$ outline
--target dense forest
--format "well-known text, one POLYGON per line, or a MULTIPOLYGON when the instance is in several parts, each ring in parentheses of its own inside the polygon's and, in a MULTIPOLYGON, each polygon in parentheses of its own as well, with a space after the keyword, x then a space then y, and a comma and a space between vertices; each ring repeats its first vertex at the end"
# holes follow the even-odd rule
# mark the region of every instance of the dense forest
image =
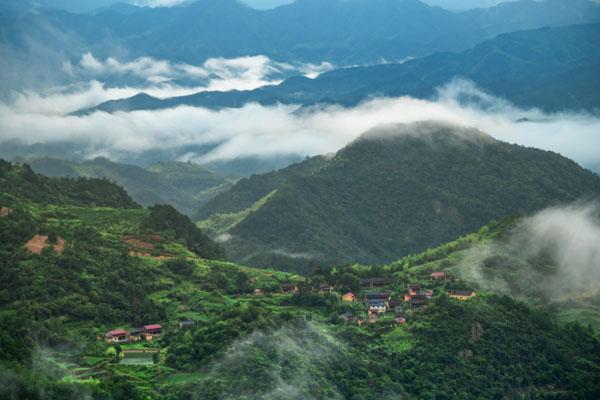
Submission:
MULTIPOLYGON (((463 279, 456 267, 456 256, 473 245, 504 237, 519 223, 520 217, 495 222, 445 245, 382 266, 338 265, 333 268, 315 263, 308 265, 306 278, 266 269, 249 268, 215 259, 223 256, 216 245, 209 246, 191 221, 169 206, 118 208, 88 206, 88 198, 76 205, 76 193, 70 193, 73 203, 41 204, 21 193, 19 200, 5 194, 0 205, 11 210, 0 218, 0 398, 33 399, 221 399, 225 398, 360 399, 388 398, 437 399, 521 398, 594 399, 600 395, 600 343, 593 329, 575 322, 561 323, 552 307, 531 307, 524 302, 480 289, 477 283, 463 279), (378 277, 387 277, 382 289, 401 305, 370 323, 357 323, 368 317, 361 297, 374 289, 364 288, 363 281, 378 277), (128 330, 148 324, 162 324, 163 334, 151 340, 116 344, 103 341, 106 331, 119 328, 128 330), (413 310, 403 299, 408 284, 421 284, 431 295, 426 308, 413 310), (477 296, 464 302, 447 297, 447 290, 477 289, 477 296), (47 235, 49 244, 38 255, 26 244, 33 235, 47 235), (448 281, 431 281, 430 273, 441 269, 451 274, 448 281), (342 301, 340 296, 350 290, 357 294, 358 301, 342 301), (62 239, 65 247, 59 252, 52 244, 62 239), (192 321, 192 327, 182 328, 182 321, 192 321), (344 321, 343 315, 352 315, 358 319, 344 321)), ((39 179, 40 189, 48 183, 39 179)))
POLYGON ((138 206, 129 196, 123 188, 114 184, 106 179, 70 178, 50 178, 37 174, 27 165, 16 165, 0 159, 0 185, 3 196, 9 195, 19 199, 25 199, 44 204, 77 204, 89 206, 102 206, 120 208, 132 208, 138 206))
POLYGON ((433 123, 418 124, 384 127, 366 134, 340 151, 332 159, 324 159, 317 163, 318 168, 303 168, 299 166, 242 181, 207 205, 201 216, 218 212, 200 225, 219 233, 231 235, 225 246, 230 257, 236 261, 258 266, 282 266, 302 272, 310 258, 324 263, 349 262, 386 263, 405 255, 422 251, 474 230, 493 219, 503 218, 516 213, 527 213, 552 205, 600 194, 600 177, 555 153, 500 142, 478 131, 433 123), (250 203, 272 190, 272 194, 256 205, 250 213, 239 213, 241 208, 252 207, 250 203))
POLYGON ((87 161, 77 161, 57 158, 45 157, 38 158, 28 157, 22 160, 29 165, 33 171, 50 177, 89 178, 104 178, 114 182, 123 187, 136 202, 146 207, 156 204, 171 204, 179 211, 187 215, 193 215, 199 207, 221 192, 226 190, 232 185, 234 178, 210 171, 195 164, 179 162, 161 162, 155 163, 145 168, 140 166, 117 163, 104 158, 97 158, 87 161))

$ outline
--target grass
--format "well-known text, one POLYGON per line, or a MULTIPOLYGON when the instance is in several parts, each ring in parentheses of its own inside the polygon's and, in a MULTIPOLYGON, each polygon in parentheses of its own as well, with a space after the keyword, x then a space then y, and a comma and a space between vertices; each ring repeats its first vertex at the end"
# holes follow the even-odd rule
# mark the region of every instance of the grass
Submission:
POLYGON ((230 213, 214 214, 208 220, 200 221, 197 224, 199 228, 206 230, 214 234, 222 234, 232 229, 249 215, 253 212, 258 211, 270 198, 274 196, 277 191, 274 190, 254 203, 251 207, 247 208, 235 213, 230 213))

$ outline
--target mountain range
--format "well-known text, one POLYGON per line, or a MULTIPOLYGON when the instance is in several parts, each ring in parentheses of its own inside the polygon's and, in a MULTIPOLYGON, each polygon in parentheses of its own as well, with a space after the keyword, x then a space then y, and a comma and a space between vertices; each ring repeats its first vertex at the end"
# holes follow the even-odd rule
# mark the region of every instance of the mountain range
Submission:
POLYGON ((232 189, 217 196, 200 209, 198 218, 206 218, 198 224, 223 243, 229 256, 236 261, 258 266, 282 266, 302 272, 310 260, 329 265, 348 262, 382 263, 432 247, 473 230, 489 221, 520 213, 528 213, 546 207, 600 194, 600 177, 558 154, 501 142, 479 131, 434 122, 386 126, 368 132, 333 156, 313 158, 278 172, 240 180, 232 189))
POLYGON ((214 108, 239 107, 251 101, 267 105, 276 103, 308 105, 333 103, 351 106, 371 97, 382 96, 412 96, 420 98, 430 98, 436 95, 436 89, 457 77, 470 80, 486 91, 523 107, 537 107, 547 111, 574 110, 585 110, 592 111, 600 107, 600 81, 596 72, 600 66, 600 23, 556 28, 544 28, 501 35, 460 53, 439 53, 402 63, 338 69, 321 75, 314 79, 299 76, 288 79, 276 86, 267 86, 251 91, 205 92, 186 96, 163 99, 155 98, 143 93, 130 98, 106 102, 96 107, 78 113, 83 114, 99 110, 108 112, 168 108, 186 105, 214 108))
POLYGON ((459 12, 452 12, 425 4, 417 0, 302 0, 270 10, 251 9, 235 0, 200 0, 181 7, 157 8, 113 7, 94 14, 75 14, 53 9, 32 9, 27 3, 9 2, 3 6, 0 42, 10 48, 30 51, 42 43, 48 51, 55 48, 62 55, 77 57, 89 50, 102 57, 120 53, 131 57, 146 56, 196 64, 212 57, 234 57, 262 54, 279 61, 332 62, 341 66, 403 60, 409 57, 419 57, 442 51, 462 51, 499 34, 526 29, 600 22, 600 5, 589 0, 548 0, 541 2, 530 0, 503 3, 493 7, 459 12))

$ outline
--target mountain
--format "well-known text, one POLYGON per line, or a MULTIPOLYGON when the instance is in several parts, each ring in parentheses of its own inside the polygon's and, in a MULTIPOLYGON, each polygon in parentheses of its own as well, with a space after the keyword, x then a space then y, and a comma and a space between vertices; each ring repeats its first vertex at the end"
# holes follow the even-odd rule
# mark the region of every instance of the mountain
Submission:
POLYGON ((13 7, 6 6, 0 37, 17 49, 33 50, 36 43, 48 43, 46 51, 53 49, 62 54, 80 55, 89 50, 102 57, 108 56, 115 47, 123 48, 130 57, 148 56, 195 64, 212 57, 235 57, 262 54, 279 61, 320 63, 327 60, 341 66, 403 60, 409 57, 419 57, 442 51, 462 51, 496 35, 517 30, 600 22, 600 5, 588 0, 548 0, 541 2, 530 0, 504 3, 491 8, 456 13, 427 5, 417 0, 301 0, 269 10, 255 10, 235 0, 200 0, 180 7, 127 9, 123 11, 116 7, 92 14, 74 14, 61 10, 23 8, 15 13, 13 7), (70 47, 54 45, 60 41, 70 43, 70 47))
MULTIPOLYGON (((49 203, 39 203, 36 193, 47 191, 47 181, 59 179, 41 177, 27 184, 33 189, 14 199, 0 186, 0 205, 13 211, 0 217, 0 398, 52 400, 81 399, 225 399, 259 398, 323 399, 440 398, 448 396, 467 400, 507 397, 597 399, 600 343, 593 330, 576 322, 563 323, 552 310, 481 289, 468 301, 449 298, 448 290, 473 290, 472 283, 456 274, 448 281, 430 279, 431 267, 453 268, 454 264, 433 265, 464 245, 500 236, 512 221, 489 224, 475 233, 439 248, 383 266, 339 266, 334 269, 313 267, 310 279, 278 271, 251 268, 205 257, 194 238, 199 234, 190 221, 168 206, 147 209, 100 207, 49 196, 49 203), (384 276, 390 278, 383 288, 399 306, 373 318, 361 301, 343 302, 340 297, 350 289, 361 299, 373 289, 361 287, 361 280, 384 276), (59 237, 64 248, 33 253, 25 246, 33 234, 59 237), (408 284, 418 284, 431 293, 425 308, 412 308, 403 299, 408 284), (133 330, 144 326, 155 331, 139 336, 133 330), (285 287, 299 287, 296 293, 282 292, 285 287), (320 291, 324 281, 331 286, 331 292, 320 291), (115 339, 129 333, 129 340, 115 339)), ((13 174, 24 167, 1 163, 3 173, 13 174)), ((85 198, 86 186, 72 189, 73 199, 85 198)))
MULTIPOLYGON (((199 211, 200 216, 213 215, 199 224, 224 241, 229 256, 234 260, 257 266, 276 265, 304 271, 310 259, 327 264, 350 262, 381 263, 429 248, 476 229, 487 221, 518 213, 530 212, 553 204, 572 201, 582 197, 600 195, 600 177, 558 154, 497 141, 479 131, 431 122, 378 128, 367 133, 312 171, 278 178, 280 182, 272 185, 273 177, 242 180, 228 192, 223 193, 199 211), (251 204, 260 194, 265 196, 251 204)), ((287 168, 281 175, 290 175, 287 168)), ((304 171, 300 165, 295 170, 304 171)))
POLYGON ((277 103, 311 105, 317 103, 335 103, 351 106, 372 96, 396 96, 407 95, 422 98, 429 98, 435 95, 438 87, 457 77, 469 79, 488 92, 507 99, 521 107, 536 107, 549 111, 572 109, 594 110, 600 107, 600 81, 596 72, 600 63, 600 23, 556 28, 545 28, 502 35, 460 53, 440 53, 403 63, 339 69, 323 74, 315 79, 295 77, 286 80, 279 85, 260 88, 253 91, 209 92, 166 99, 158 99, 145 95, 122 100, 109 101, 84 112, 171 108, 180 105, 188 105, 215 108, 228 107, 239 107, 249 102, 257 102, 267 105, 277 103))
POLYGON ((147 168, 131 165, 115 163, 103 158, 78 162, 48 157, 44 158, 24 159, 34 171, 48 176, 65 177, 83 177, 104 178, 115 182, 123 187, 135 201, 144 206, 150 206, 156 204, 170 204, 184 214, 191 215, 197 211, 198 207, 219 193, 229 188, 233 183, 234 179, 210 171, 195 164, 174 162, 162 162, 154 164, 147 168))

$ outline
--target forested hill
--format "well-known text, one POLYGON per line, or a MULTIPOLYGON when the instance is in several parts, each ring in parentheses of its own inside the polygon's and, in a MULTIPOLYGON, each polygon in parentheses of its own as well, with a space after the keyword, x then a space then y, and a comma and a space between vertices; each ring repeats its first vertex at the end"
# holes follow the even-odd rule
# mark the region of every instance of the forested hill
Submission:
MULTIPOLYGON (((340 151, 322 167, 311 174, 289 177, 268 196, 246 210, 228 210, 229 214, 217 214, 200 224, 218 234, 226 233, 228 255, 236 260, 258 265, 284 265, 305 269, 307 259, 326 260, 330 262, 385 262, 432 247, 473 230, 491 220, 517 213, 529 212, 554 204, 573 201, 582 197, 600 195, 600 177, 558 154, 497 141, 478 131, 429 122, 380 128, 366 134, 340 151), (232 221, 232 212, 237 212, 237 220, 232 221)), ((253 189, 239 185, 231 189, 232 196, 242 197, 241 192, 253 189)), ((225 192, 220 201, 229 202, 225 192)))
POLYGON ((24 160, 34 171, 48 176, 61 177, 69 177, 106 178, 122 186, 135 201, 143 206, 150 206, 156 204, 171 204, 178 210, 187 215, 191 215, 203 204, 218 194, 231 186, 234 179, 208 170, 196 164, 179 162, 161 162, 153 164, 146 168, 139 166, 113 162, 105 158, 77 161, 56 158, 45 157, 41 158, 25 158, 24 160))
MULTIPOLYGON (((219 258, 218 254, 198 256, 197 235, 189 221, 169 206, 128 209, 14 201, 0 206, 0 398, 37 400, 260 399, 340 399, 357 400, 384 399, 494 399, 498 398, 597 399, 599 394, 600 343, 593 330, 576 323, 563 324, 546 311, 507 297, 479 290, 468 301, 449 297, 453 290, 472 290, 470 283, 454 273, 451 257, 457 249, 492 238, 505 231, 505 223, 493 224, 466 238, 386 266, 339 266, 335 268, 313 268, 310 278, 269 270, 254 269, 208 258, 219 258), (375 289, 362 286, 362 280, 386 276, 383 292, 389 299, 387 311, 373 316, 361 300, 375 289), (403 300, 409 284, 423 286, 427 304, 418 306, 403 300), (24 244, 36 233, 47 233, 50 244, 39 252, 24 244), (432 268, 453 271, 449 280, 431 280, 432 268), (353 301, 341 300, 349 290, 357 295, 353 301)), ((479 135, 473 145, 483 146, 489 139, 479 135)))
POLYGON ((105 179, 75 178, 52 178, 37 174, 27 165, 15 165, 0 159, 0 187, 2 196, 9 195, 17 199, 30 201, 43 204, 65 204, 122 208, 136 208, 140 206, 131 199, 124 189, 105 179))

